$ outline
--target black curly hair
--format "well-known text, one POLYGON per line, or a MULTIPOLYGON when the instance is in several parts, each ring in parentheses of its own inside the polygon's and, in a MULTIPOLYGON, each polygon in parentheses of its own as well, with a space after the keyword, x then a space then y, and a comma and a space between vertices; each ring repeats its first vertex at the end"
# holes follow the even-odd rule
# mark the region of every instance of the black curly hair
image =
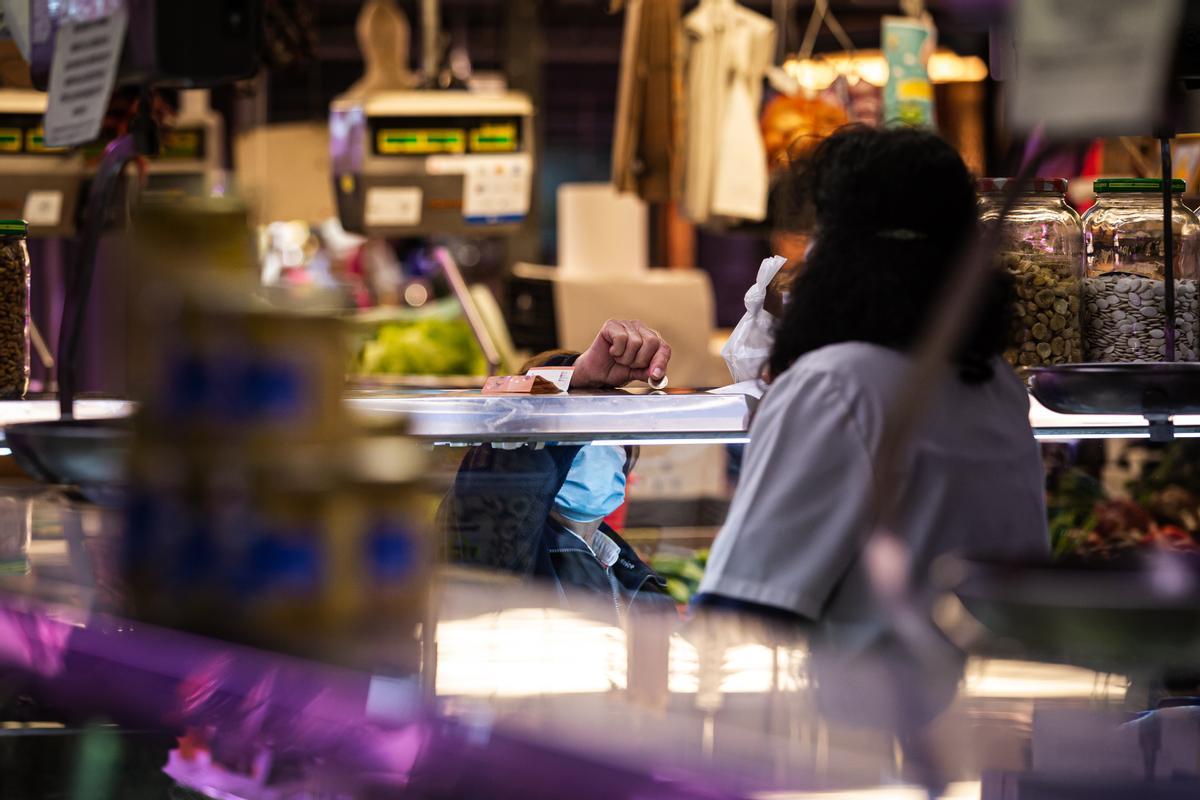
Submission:
MULTIPOLYGON (((910 128, 877 129, 855 126, 836 131, 787 176, 784 189, 790 196, 787 207, 810 214, 815 223, 814 242, 792 287, 788 305, 778 326, 768 369, 776 377, 802 356, 824 346, 847 341, 864 341, 907 352, 917 344, 977 231, 976 196, 972 176, 954 148, 932 132, 910 128)), ((991 360, 1006 348, 1014 289, 1006 273, 997 268, 956 358, 959 376, 965 383, 980 383, 992 378, 991 360)))

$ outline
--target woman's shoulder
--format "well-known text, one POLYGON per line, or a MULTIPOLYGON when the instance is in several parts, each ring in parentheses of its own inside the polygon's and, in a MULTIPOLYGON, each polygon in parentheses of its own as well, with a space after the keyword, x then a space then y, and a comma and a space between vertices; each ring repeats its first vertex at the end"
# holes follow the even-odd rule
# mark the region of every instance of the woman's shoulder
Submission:
POLYGON ((759 415, 768 421, 784 417, 801 419, 808 428, 819 426, 821 419, 837 427, 853 420, 848 430, 855 430, 865 443, 872 446, 881 430, 888 402, 894 395, 894 389, 906 366, 906 358, 898 352, 876 345, 859 342, 845 342, 827 346, 805 354, 774 380, 765 396, 759 415))
MULTIPOLYGON (((789 386, 794 389, 811 383, 817 378, 827 378, 847 392, 885 393, 890 396, 913 362, 909 356, 894 349, 871 343, 852 341, 829 345, 808 353, 798 359, 772 384, 772 388, 789 386)), ((971 385, 952 380, 948 385, 965 390, 980 388, 1008 395, 1027 405, 1027 396, 1023 382, 1003 359, 997 356, 992 361, 993 377, 981 384, 971 385)))
MULTIPOLYGON (((796 361, 773 382, 767 395, 769 402, 793 407, 799 403, 815 407, 849 406, 869 429, 880 423, 886 410, 895 400, 897 392, 913 362, 906 354, 883 346, 861 342, 844 342, 827 346, 806 354, 796 361)), ((997 358, 993 365, 994 373, 991 379, 980 384, 969 385, 950 378, 932 401, 938 405, 939 413, 974 415, 983 407, 991 414, 1000 414, 1018 424, 1027 424, 1028 399, 1023 383, 1002 359, 997 358)))
POLYGON ((772 383, 772 389, 785 393, 805 389, 817 382, 826 382, 844 393, 852 393, 882 391, 891 386, 909 364, 908 358, 899 352, 879 345, 863 342, 843 342, 823 347, 808 353, 798 359, 772 383))

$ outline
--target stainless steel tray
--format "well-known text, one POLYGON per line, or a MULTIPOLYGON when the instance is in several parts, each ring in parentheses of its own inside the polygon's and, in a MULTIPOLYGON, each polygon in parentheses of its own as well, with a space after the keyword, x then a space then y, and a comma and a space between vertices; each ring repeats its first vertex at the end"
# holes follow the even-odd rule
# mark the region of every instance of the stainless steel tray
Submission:
POLYGON ((1107 564, 1013 564, 962 562, 961 581, 952 589, 973 617, 990 632, 992 643, 1020 644, 1023 656, 1071 663, 1101 671, 1200 669, 1200 563, 1195 556, 1161 553, 1138 560, 1107 564), (1161 577, 1168 572, 1180 585, 1165 587, 1161 577))
POLYGON ((1157 418, 1200 413, 1200 363, 1170 363, 1092 364, 1073 364, 1049 367, 1029 368, 1027 372, 1030 391, 1043 406, 1060 413, 1087 414, 1131 414, 1157 418))
POLYGON ((410 435, 439 442, 468 444, 482 442, 574 443, 579 442, 641 443, 691 441, 746 442, 753 400, 747 396, 684 390, 647 392, 617 391, 552 395, 488 395, 467 391, 420 392, 353 395, 346 402, 356 414, 373 419, 406 418, 410 435))

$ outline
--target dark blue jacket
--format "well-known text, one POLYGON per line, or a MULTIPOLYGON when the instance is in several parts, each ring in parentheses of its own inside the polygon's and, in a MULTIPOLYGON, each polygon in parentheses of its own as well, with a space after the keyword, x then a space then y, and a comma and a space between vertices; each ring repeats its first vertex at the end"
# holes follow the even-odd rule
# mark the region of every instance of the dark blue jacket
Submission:
POLYGON ((665 591, 665 581, 638 557, 634 550, 606 524, 600 529, 620 547, 621 553, 613 567, 606 569, 579 538, 550 517, 554 500, 580 447, 576 445, 547 446, 538 450, 528 446, 509 451, 485 445, 471 448, 464 458, 440 514, 450 561, 475 565, 543 579, 555 589, 564 608, 580 604, 611 603, 618 622, 629 612, 674 610, 673 603, 665 591))

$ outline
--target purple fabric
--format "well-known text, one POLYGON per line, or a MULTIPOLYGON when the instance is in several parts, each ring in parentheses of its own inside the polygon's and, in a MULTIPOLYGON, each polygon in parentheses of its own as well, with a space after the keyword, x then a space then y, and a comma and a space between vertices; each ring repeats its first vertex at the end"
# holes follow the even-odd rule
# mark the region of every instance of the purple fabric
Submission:
POLYGON ((745 313, 744 295, 754 282, 762 259, 771 255, 769 243, 761 233, 714 232, 697 229, 697 251, 698 266, 709 274, 712 281, 716 305, 716 326, 724 328, 733 328, 745 313))
POLYGON ((50 609, 23 598, 0 595, 0 665, 32 675, 41 696, 85 718, 101 714, 124 724, 205 731, 215 758, 231 763, 267 748, 274 758, 333 775, 358 797, 393 796, 401 789, 416 796, 487 796, 493 798, 561 798, 565 791, 578 800, 655 797, 661 800, 716 800, 739 796, 722 790, 711 777, 685 772, 657 775, 515 736, 490 723, 472 724, 440 716, 419 703, 389 726, 368 718, 365 708, 370 675, 264 652, 97 614, 82 627, 68 623, 50 609))

